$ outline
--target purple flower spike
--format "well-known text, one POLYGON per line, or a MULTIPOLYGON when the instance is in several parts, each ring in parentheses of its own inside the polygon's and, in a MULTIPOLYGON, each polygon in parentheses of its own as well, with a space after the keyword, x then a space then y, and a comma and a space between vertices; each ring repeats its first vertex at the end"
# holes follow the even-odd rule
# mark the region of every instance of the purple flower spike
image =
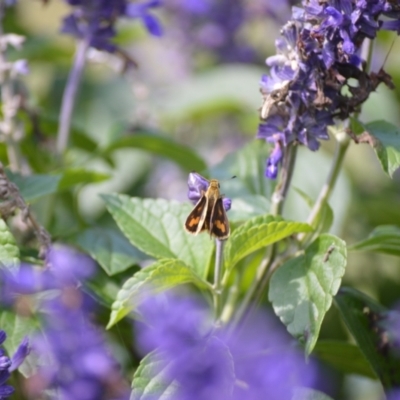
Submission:
MULTIPOLYGON (((374 39, 378 31, 385 29, 400 32, 400 7, 391 0, 352 1, 348 0, 302 0, 302 8, 294 6, 291 20, 281 30, 282 37, 276 41, 276 54, 265 61, 270 70, 268 75, 263 75, 260 84, 264 100, 260 115, 263 120, 259 127, 257 138, 262 138, 271 143, 280 142, 285 147, 294 142, 306 146, 313 151, 318 150, 321 140, 329 139, 327 128, 334 123, 334 118, 347 119, 353 112, 358 111, 361 105, 382 81, 391 88, 390 76, 383 71, 369 74, 362 67, 363 61, 360 56, 362 44, 365 38, 374 39)), ((279 157, 272 153, 267 162, 266 177, 275 179, 278 172, 279 157)))
POLYGON ((275 142, 275 147, 267 160, 266 170, 265 173, 266 177, 267 177, 271 179, 276 179, 278 172, 278 166, 281 162, 283 155, 282 149, 280 143, 281 142, 275 142))
POLYGON ((61 32, 69 34, 77 38, 88 40, 91 46, 97 49, 112 53, 118 49, 117 45, 111 41, 116 36, 115 24, 118 18, 123 17, 134 19, 141 19, 149 33, 156 36, 161 36, 162 32, 161 25, 156 17, 151 14, 150 9, 161 5, 160 0, 152 0, 142 3, 132 3, 127 0, 103 0, 91 1, 65 0, 72 8, 71 14, 64 18, 61 32))

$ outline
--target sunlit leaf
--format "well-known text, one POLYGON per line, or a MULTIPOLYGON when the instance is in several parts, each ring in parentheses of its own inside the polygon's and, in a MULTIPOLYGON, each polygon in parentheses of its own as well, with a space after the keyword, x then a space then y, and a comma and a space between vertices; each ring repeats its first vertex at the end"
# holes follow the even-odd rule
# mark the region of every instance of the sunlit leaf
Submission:
POLYGON ((332 299, 338 290, 345 271, 347 256, 345 242, 332 235, 324 234, 319 237, 306 249, 305 254, 290 260, 283 264, 272 276, 269 289, 269 298, 276 314, 287 327, 288 331, 295 337, 305 344, 306 354, 310 354, 316 344, 323 319, 332 304, 332 299))

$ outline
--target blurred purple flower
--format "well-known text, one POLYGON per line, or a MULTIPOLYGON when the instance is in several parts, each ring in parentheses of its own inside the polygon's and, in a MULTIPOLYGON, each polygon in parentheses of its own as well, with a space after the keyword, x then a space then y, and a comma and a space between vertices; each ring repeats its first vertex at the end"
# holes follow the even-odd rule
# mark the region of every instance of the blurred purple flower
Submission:
POLYGON ((46 257, 50 267, 45 269, 29 264, 21 264, 16 270, 4 268, 0 270, 0 284, 1 288, 0 297, 1 303, 10 304, 20 295, 28 295, 51 289, 59 289, 69 285, 75 285, 81 280, 87 279, 93 274, 95 266, 94 261, 89 257, 66 247, 52 247, 46 257))
MULTIPOLYGON (((60 400, 73 400, 127 399, 127 386, 119 373, 117 365, 106 346, 103 335, 90 321, 89 316, 94 310, 94 301, 86 294, 80 290, 79 282, 91 276, 94 271, 94 263, 90 258, 67 248, 52 248, 47 256, 50 268, 42 269, 29 265, 21 265, 17 271, 2 270, 1 280, 7 302, 18 303, 26 295, 42 294, 34 298, 42 318, 42 333, 37 335, 32 342, 32 348, 42 361, 36 374, 29 379, 27 390, 32 396, 40 395, 46 390, 53 390, 60 400), (53 289, 44 296, 43 291, 53 289)), ((11 360, 9 372, 18 367, 27 352, 27 343, 25 339, 11 360)))
MULTIPOLYGON (((196 172, 190 172, 188 178, 188 199, 194 204, 196 204, 207 190, 209 186, 209 181, 196 172)), ((223 204, 226 211, 229 211, 231 207, 232 199, 224 197, 223 200, 223 204)))
MULTIPOLYGON (((281 142, 284 147, 293 142, 297 142, 306 146, 313 151, 318 150, 321 140, 328 140, 327 126, 333 125, 335 116, 344 120, 362 104, 382 81, 391 86, 390 78, 384 71, 368 74, 361 68, 363 61, 360 57, 360 48, 365 38, 374 39, 379 30, 385 29, 399 32, 400 22, 400 8, 390 0, 357 1, 345 0, 340 1, 332 0, 323 1, 313 0, 302 0, 303 8, 293 7, 292 19, 281 29, 282 37, 275 41, 277 54, 267 58, 266 62, 270 69, 269 74, 262 77, 260 84, 265 103, 260 111, 262 120, 257 136, 271 143, 281 142), (350 84, 350 79, 358 81, 358 85, 350 84)), ((276 162, 270 156, 265 175, 272 179, 276 178, 276 162)))
POLYGON ((150 13, 150 9, 160 6, 161 0, 149 0, 142 3, 131 3, 127 0, 95 0, 64 0, 73 8, 71 14, 64 18, 61 32, 69 34, 78 38, 88 40, 90 45, 94 48, 112 53, 117 50, 117 45, 112 42, 112 40, 116 34, 115 28, 115 24, 119 17, 124 17, 142 20, 147 30, 154 36, 159 36, 163 33, 159 20, 150 13))
POLYGON ((293 387, 301 385, 310 386, 315 385, 316 371, 313 365, 306 365, 302 354, 289 346, 284 334, 272 320, 265 315, 257 315, 239 332, 228 332, 223 329, 218 329, 214 326, 210 315, 204 305, 192 299, 170 294, 149 297, 143 304, 140 310, 145 322, 136 323, 136 333, 138 348, 143 354, 157 349, 164 362, 160 364, 160 370, 167 381, 175 380, 178 384, 177 392, 173 397, 179 400, 205 400, 217 398, 232 400, 246 399, 255 400, 266 398, 274 400, 291 400, 293 387))
POLYGON ((58 394, 58 399, 67 400, 94 400, 115 398, 122 395, 126 387, 119 373, 117 365, 106 346, 104 338, 100 331, 88 321, 88 313, 93 310, 83 293, 75 289, 70 288, 62 293, 62 295, 46 302, 43 306, 44 317, 43 326, 44 334, 33 338, 32 348, 45 362, 40 366, 36 375, 31 378, 39 392, 48 389, 54 389, 58 394))
MULTIPOLYGON (((2 347, 0 347, 0 400, 8 398, 14 391, 13 387, 6 384, 6 382, 10 376, 10 373, 19 367, 29 353, 30 350, 28 340, 27 338, 24 338, 13 357, 10 359, 5 353, 2 347)), ((0 346, 3 344, 7 337, 6 332, 0 329, 0 346)))

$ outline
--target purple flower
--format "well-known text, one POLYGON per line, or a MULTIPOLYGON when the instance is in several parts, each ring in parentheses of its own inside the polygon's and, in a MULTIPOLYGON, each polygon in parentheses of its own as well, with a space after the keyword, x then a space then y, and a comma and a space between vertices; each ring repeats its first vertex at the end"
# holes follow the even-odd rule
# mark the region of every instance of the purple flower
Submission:
POLYGON ((150 9, 160 6, 161 1, 157 0, 149 0, 143 3, 131 3, 127 0, 98 0, 94 1, 90 0, 65 0, 73 8, 71 14, 64 18, 61 32, 69 34, 78 38, 88 40, 90 45, 94 48, 112 53, 117 50, 117 45, 112 42, 112 40, 116 34, 115 27, 115 23, 119 17, 125 17, 133 19, 141 19, 147 29, 152 35, 159 36, 163 33, 157 18, 151 14, 150 9))
POLYGON ((163 295, 149 297, 140 308, 144 321, 136 324, 136 336, 139 351, 143 354, 154 350, 162 360, 159 371, 168 382, 174 380, 178 385, 174 398, 181 400, 204 400, 218 398, 233 400, 245 399, 256 400, 264 398, 280 400, 291 399, 293 387, 300 385, 312 386, 315 382, 316 371, 312 363, 308 367, 304 361, 304 356, 291 347, 276 323, 269 317, 261 314, 250 320, 240 332, 225 330, 214 326, 210 314, 202 303, 190 298, 168 293, 163 295))
MULTIPOLYGON (((13 387, 6 384, 6 382, 10 376, 10 373, 19 367, 29 353, 30 350, 28 340, 27 338, 24 338, 13 357, 11 359, 5 354, 4 350, 0 347, 0 396, 0 400, 8 398, 14 391, 13 387)), ((6 332, 0 329, 0 346, 1 346, 7 338, 6 332)))
MULTIPOLYGON (((46 390, 53 390, 57 395, 57 399, 66 400, 91 400, 125 398, 127 386, 119 373, 117 365, 106 346, 103 335, 90 321, 89 316, 94 310, 94 301, 80 290, 79 280, 87 279, 94 271, 94 265, 92 260, 68 248, 52 248, 47 256, 50 266, 46 270, 29 265, 21 265, 17 271, 2 271, 2 285, 8 302, 18 302, 21 295, 42 294, 33 298, 41 315, 42 325, 42 333, 37 335, 32 342, 32 349, 42 361, 36 374, 29 378, 28 388, 31 395, 38 396, 46 390), (44 296, 43 291, 53 289, 44 296)), ((18 367, 28 352, 28 344, 26 338, 10 361, 1 357, 5 354, 0 353, 0 376, 1 374, 1 365, 7 365, 6 374, 18 367)), ((0 345, 6 337, 0 330, 0 345)))
POLYGON ((61 295, 43 304, 44 317, 43 328, 44 334, 34 337, 32 345, 33 351, 39 355, 45 362, 38 370, 37 374, 30 379, 36 383, 35 387, 41 392, 46 389, 56 390, 59 395, 58 399, 67 400, 73 399, 80 400, 87 400, 110 399, 124 394, 127 388, 119 373, 117 365, 110 352, 106 347, 104 338, 100 331, 88 320, 88 313, 93 310, 84 294, 76 289, 70 288, 61 295))
MULTIPOLYGON (((294 7, 292 18, 281 30, 282 37, 276 41, 277 54, 265 60, 270 69, 269 74, 262 77, 260 85, 264 100, 261 110, 261 117, 263 121, 260 125, 257 136, 273 143, 281 142, 284 148, 294 142, 303 144, 313 151, 318 150, 321 140, 328 140, 327 126, 334 124, 334 117, 345 119, 362 104, 382 81, 391 86, 389 76, 384 72, 368 74, 361 68, 363 61, 360 57, 360 48, 365 38, 374 39, 379 29, 399 31, 400 23, 400 9, 392 2, 388 0, 355 1, 347 0, 335 1, 302 0, 303 8, 294 7), (355 80, 359 84, 355 85, 350 80, 355 80)), ((267 163, 266 176, 273 179, 277 173, 277 149, 276 145, 267 163)))
MULTIPOLYGON (((188 199, 194 204, 196 204, 207 190, 209 186, 209 181, 196 172, 190 172, 188 179, 188 199)), ((223 200, 223 204, 226 211, 229 211, 231 207, 232 199, 224 197, 223 200)))
POLYGON ((8 269, 0 269, 0 278, 1 292, 0 296, 1 302, 8 304, 12 303, 18 296, 34 294, 46 290, 63 288, 69 285, 75 285, 80 281, 88 278, 93 274, 95 265, 91 258, 66 247, 52 247, 48 253, 47 258, 50 267, 46 269, 40 268, 36 266, 27 264, 21 264, 16 270, 8 269))

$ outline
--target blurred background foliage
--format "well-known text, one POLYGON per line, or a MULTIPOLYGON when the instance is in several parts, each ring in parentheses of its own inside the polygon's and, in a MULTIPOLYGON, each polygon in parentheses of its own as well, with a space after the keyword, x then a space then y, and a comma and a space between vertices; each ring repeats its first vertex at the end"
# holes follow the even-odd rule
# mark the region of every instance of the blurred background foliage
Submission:
MULTIPOLYGON (((187 172, 193 170, 225 180, 235 173, 244 179, 222 182, 224 194, 233 198, 232 220, 240 220, 244 215, 265 212, 269 204, 262 195, 269 195, 273 184, 262 177, 268 145, 254 142, 261 102, 258 86, 261 74, 266 72, 265 58, 274 53, 274 40, 278 37, 280 27, 290 15, 290 4, 265 0, 219 0, 211 17, 199 10, 186 11, 179 0, 165 0, 165 5, 155 12, 163 23, 164 34, 160 39, 149 36, 139 22, 121 21, 116 41, 139 66, 125 70, 121 57, 91 50, 75 110, 71 140, 63 166, 51 150, 55 142, 61 98, 75 51, 75 39, 59 33, 60 21, 69 11, 62 0, 42 1, 21 0, 15 9, 9 9, 4 22, 5 31, 27 36, 22 51, 10 51, 10 59, 27 58, 31 72, 18 83, 18 89, 26 101, 26 112, 19 112, 26 133, 20 145, 33 171, 33 175, 14 177, 39 219, 56 241, 72 244, 96 256, 101 265, 113 265, 92 284, 107 308, 118 287, 145 258, 119 234, 99 195, 103 193, 122 192, 133 196, 156 197, 185 201, 187 172), (101 264, 100 250, 105 243, 121 250, 121 257, 113 264, 106 260, 101 264)), ((352 144, 346 156, 345 167, 331 201, 335 217, 332 231, 350 244, 365 238, 378 224, 400 225, 400 174, 396 172, 393 181, 384 174, 372 149, 364 144, 352 144)), ((344 283, 365 292, 387 307, 393 306, 400 298, 400 268, 397 258, 386 255, 350 252, 344 283)), ((400 79, 400 41, 384 33, 376 41, 373 68, 378 71, 383 65, 397 84, 394 92, 380 86, 362 110, 361 121, 384 119, 399 125, 400 79)), ((309 208, 295 187, 315 199, 327 174, 334 149, 333 139, 315 153, 300 149, 293 185, 285 211, 286 217, 304 221, 309 208)), ((346 378, 340 396, 351 399, 377 399, 380 388, 373 380, 352 376, 346 378)), ((323 324, 321 338, 345 339, 349 337, 333 307, 323 324)), ((7 165, 6 144, 0 143, 0 160, 7 165)), ((20 234, 21 243, 29 243, 29 239, 20 234)), ((27 247, 24 255, 27 259, 31 254, 27 247)), ((245 279, 243 291, 249 283, 245 279)))

